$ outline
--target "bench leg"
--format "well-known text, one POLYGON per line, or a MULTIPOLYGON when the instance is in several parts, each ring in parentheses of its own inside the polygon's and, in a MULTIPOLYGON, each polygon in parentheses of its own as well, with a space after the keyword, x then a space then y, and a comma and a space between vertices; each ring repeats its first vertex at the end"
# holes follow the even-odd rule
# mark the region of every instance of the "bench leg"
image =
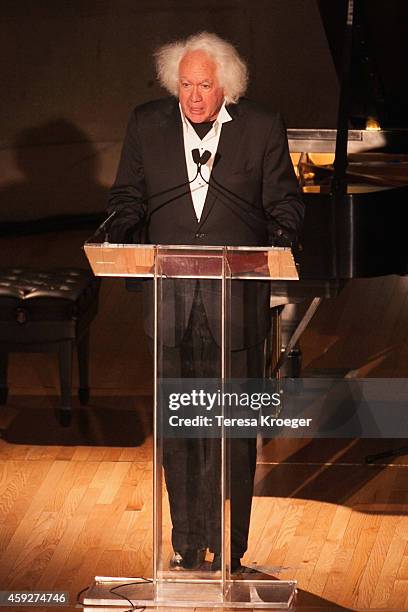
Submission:
POLYGON ((79 377, 79 384, 78 395, 81 405, 85 405, 88 403, 90 394, 88 385, 89 367, 89 331, 86 331, 78 342, 77 345, 78 365, 79 377))
POLYGON ((59 343, 59 349, 58 353, 59 361, 60 386, 61 392, 61 408, 64 410, 71 409, 71 397, 72 375, 72 362, 73 342, 69 339, 59 343))
POLYGON ((8 352, 0 352, 0 405, 3 405, 7 403, 8 393, 7 379, 8 359, 8 352))

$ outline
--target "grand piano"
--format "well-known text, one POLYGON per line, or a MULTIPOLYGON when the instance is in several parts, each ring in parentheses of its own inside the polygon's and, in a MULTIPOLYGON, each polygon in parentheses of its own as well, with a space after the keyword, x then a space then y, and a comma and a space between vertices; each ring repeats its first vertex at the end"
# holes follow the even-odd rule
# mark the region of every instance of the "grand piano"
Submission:
POLYGON ((306 211, 304 227, 296 257, 300 271, 300 282, 291 285, 283 283, 275 288, 272 305, 285 307, 275 330, 282 334, 282 344, 285 349, 273 365, 273 372, 283 371, 286 358, 291 365, 286 371, 294 376, 299 373, 300 363, 299 338, 316 311, 322 299, 336 295, 349 279, 408 273, 408 254, 406 234, 408 225, 408 118, 407 98, 403 92, 405 84, 400 71, 405 64, 402 57, 384 46, 381 39, 384 30, 401 34, 401 24, 408 22, 407 3, 395 0, 382 4, 381 16, 375 13, 380 4, 372 0, 319 0, 318 5, 340 83, 337 129, 288 129, 288 136, 291 155, 302 188, 306 211), (304 310, 304 300, 312 300, 302 319, 298 313, 304 310))

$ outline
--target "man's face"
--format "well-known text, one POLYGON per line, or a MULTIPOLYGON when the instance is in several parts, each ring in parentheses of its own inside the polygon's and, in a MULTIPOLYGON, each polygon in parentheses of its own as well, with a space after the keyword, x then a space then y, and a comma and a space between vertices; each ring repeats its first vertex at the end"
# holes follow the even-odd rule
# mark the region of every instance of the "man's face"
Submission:
POLYGON ((215 120, 224 101, 224 92, 222 87, 220 87, 216 73, 216 66, 213 60, 203 51, 193 51, 186 54, 182 59, 179 66, 179 99, 184 115, 194 123, 201 123, 215 120))

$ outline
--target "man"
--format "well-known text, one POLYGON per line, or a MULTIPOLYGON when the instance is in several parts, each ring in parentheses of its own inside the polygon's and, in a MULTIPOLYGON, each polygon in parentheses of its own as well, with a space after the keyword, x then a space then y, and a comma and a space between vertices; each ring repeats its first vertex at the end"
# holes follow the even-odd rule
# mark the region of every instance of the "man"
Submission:
MULTIPOLYGON (((234 47, 214 34, 203 32, 159 49, 156 56, 159 81, 173 95, 135 108, 130 118, 116 180, 110 194, 109 213, 116 212, 109 233, 111 242, 147 242, 156 244, 290 246, 295 243, 303 217, 303 208, 288 151, 285 129, 279 115, 270 113, 243 99, 247 83, 247 69, 234 47), (201 160, 201 173, 196 173, 201 160)), ((214 553, 213 570, 219 569, 220 536, 216 473, 219 463, 219 447, 207 440, 176 440, 166 446, 163 459, 173 527, 172 538, 174 553, 172 568, 195 569, 201 565, 207 549, 214 553)), ((168 310, 163 331, 165 376, 206 378, 219 376, 220 351, 219 347, 220 327, 217 290, 212 281, 186 282, 175 281, 166 287, 163 301, 168 310)), ((263 343, 269 327, 269 284, 264 282, 236 282, 232 284, 231 373, 233 377, 263 377, 263 343)), ((255 440, 236 440, 232 443, 231 508, 231 570, 241 569, 240 560, 246 550, 256 458, 255 440)), ((145 289, 145 327, 151 336, 153 316, 149 291, 145 289)))

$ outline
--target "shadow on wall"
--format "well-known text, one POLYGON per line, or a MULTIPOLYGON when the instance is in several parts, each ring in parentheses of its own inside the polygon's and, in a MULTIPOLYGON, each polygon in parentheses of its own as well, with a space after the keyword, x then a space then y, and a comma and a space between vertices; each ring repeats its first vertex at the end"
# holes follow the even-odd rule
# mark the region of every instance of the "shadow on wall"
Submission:
POLYGON ((83 131, 65 119, 61 118, 46 123, 37 127, 25 128, 17 137, 13 148, 0 151, 2 169, 0 179, 0 223, 17 223, 80 215, 101 215, 106 205, 107 190, 98 180, 101 151, 104 147, 89 141, 83 131))

